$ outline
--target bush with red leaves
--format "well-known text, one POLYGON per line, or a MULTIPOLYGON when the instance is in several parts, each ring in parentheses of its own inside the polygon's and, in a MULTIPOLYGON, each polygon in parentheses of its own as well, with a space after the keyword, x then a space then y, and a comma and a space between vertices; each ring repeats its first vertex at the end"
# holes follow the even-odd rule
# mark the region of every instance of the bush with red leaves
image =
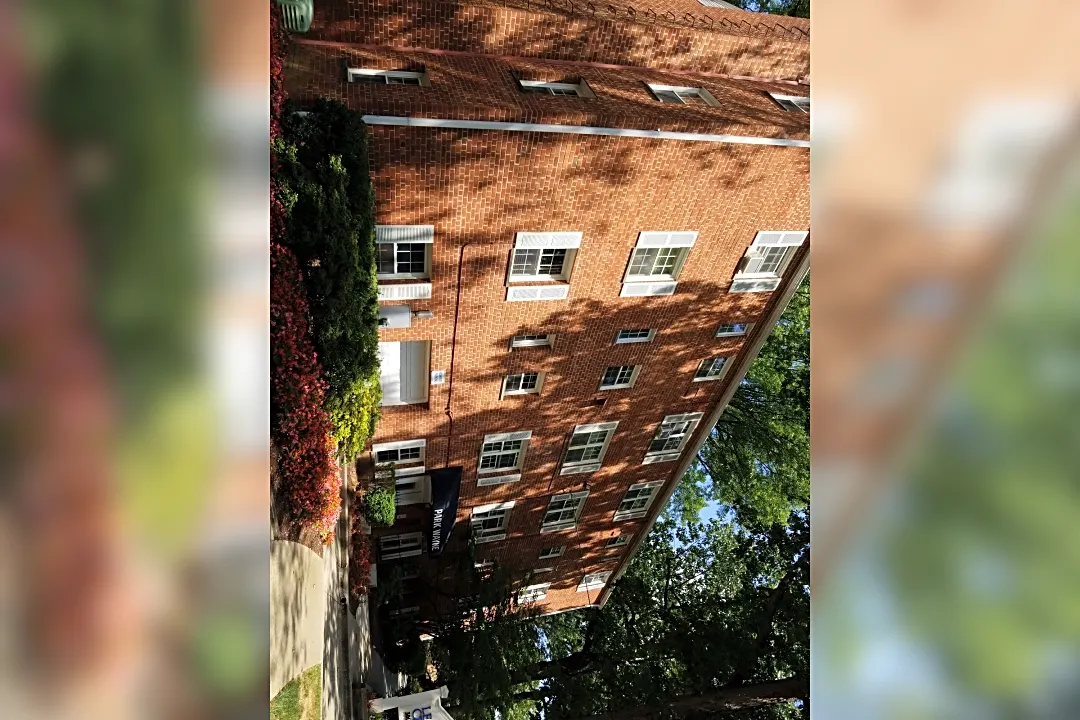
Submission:
POLYGON ((349 582, 352 593, 357 596, 361 596, 367 593, 371 570, 370 537, 363 533, 361 519, 363 514, 355 511, 351 516, 350 542, 349 555, 349 582))
POLYGON ((284 505, 281 510, 289 520, 317 529, 325 544, 331 540, 341 504, 341 479, 332 455, 335 448, 330 421, 324 407, 326 384, 310 339, 308 303, 296 259, 289 250, 276 243, 271 244, 271 302, 270 315, 271 345, 271 431, 278 449, 284 505))

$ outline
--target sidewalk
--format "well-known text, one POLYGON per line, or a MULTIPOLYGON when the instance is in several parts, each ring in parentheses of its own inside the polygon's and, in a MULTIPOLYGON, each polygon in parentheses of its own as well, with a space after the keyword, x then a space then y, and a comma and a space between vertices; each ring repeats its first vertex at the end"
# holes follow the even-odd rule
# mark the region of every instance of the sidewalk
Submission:
POLYGON ((273 698, 284 685, 307 669, 323 661, 323 626, 326 613, 326 596, 323 560, 309 548, 291 541, 276 540, 271 542, 270 590, 270 697, 273 698))
POLYGON ((322 559, 325 582, 325 612, 323 625, 322 670, 322 720, 350 720, 354 717, 349 676, 349 662, 346 651, 348 640, 348 606, 339 601, 347 595, 349 520, 348 495, 348 475, 346 466, 341 469, 343 500, 333 542, 325 548, 322 559))

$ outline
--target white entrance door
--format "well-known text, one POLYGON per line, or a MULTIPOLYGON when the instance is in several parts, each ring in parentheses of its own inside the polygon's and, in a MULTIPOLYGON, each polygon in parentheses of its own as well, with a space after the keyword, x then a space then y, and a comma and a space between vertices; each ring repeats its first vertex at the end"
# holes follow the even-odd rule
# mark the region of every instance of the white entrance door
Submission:
POLYGON ((380 560, 389 560, 397 558, 417 556, 422 555, 422 533, 416 532, 384 536, 379 538, 380 554, 380 560))
POLYGON ((379 342, 378 347, 382 396, 381 406, 423 403, 427 402, 430 376, 429 368, 430 348, 430 341, 414 341, 410 342, 379 342))

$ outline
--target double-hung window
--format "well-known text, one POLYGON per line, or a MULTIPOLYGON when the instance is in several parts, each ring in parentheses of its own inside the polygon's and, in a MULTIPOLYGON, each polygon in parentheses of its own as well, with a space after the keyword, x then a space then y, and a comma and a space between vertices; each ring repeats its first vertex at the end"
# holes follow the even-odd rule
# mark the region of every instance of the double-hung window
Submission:
POLYGON ((758 233, 737 267, 729 292, 771 292, 777 288, 784 273, 798 248, 806 239, 809 231, 763 231, 758 233))
POLYGON ((583 80, 577 83, 536 81, 530 80, 518 80, 522 93, 568 97, 580 97, 591 98, 595 96, 583 80))
POLYGON ((675 290, 677 278, 688 255, 697 238, 697 232, 693 231, 668 232, 664 231, 649 231, 639 233, 638 241, 631 255, 620 296, 625 297, 671 295, 675 290))
POLYGON ((549 347, 553 345, 555 336, 552 334, 524 334, 512 336, 510 343, 510 348, 539 347, 549 347))
POLYGON ((517 599, 518 604, 523 604, 537 602, 544 600, 548 589, 552 583, 544 583, 527 586, 518 592, 517 599))
POLYGON ((588 491, 582 491, 573 493, 552 496, 542 521, 541 532, 550 532, 573 528, 576 524, 588 495, 588 491))
POLYGON ((600 468, 606 451, 618 422, 612 422, 578 425, 574 429, 566 450, 559 475, 593 472, 600 468))
POLYGON ((585 575, 577 588, 577 592, 591 591, 601 589, 605 586, 612 573, 610 572, 599 572, 585 575))
POLYGON ((358 68, 349 67, 347 71, 347 82, 362 82, 376 84, 426 86, 430 84, 426 71, 404 71, 358 68))
POLYGON ((655 335, 655 330, 651 329, 644 328, 640 329, 623 329, 618 332, 615 342, 617 344, 646 343, 651 341, 655 335))
POLYGON ((423 537, 420 532, 381 536, 379 540, 379 559, 383 561, 400 558, 418 556, 422 554, 422 541, 423 537))
POLYGON ((601 379, 599 390, 605 390, 629 388, 633 386, 639 372, 640 366, 628 365, 622 366, 611 366, 607 367, 601 379))
POLYGON ((728 358, 723 356, 717 356, 702 360, 694 376, 694 382, 711 381, 721 379, 726 372, 728 365, 728 358))
POLYGON ((618 535, 608 539, 605 545, 605 549, 608 550, 626 545, 630 539, 630 535, 618 535))
POLYGON ((510 395, 533 394, 538 394, 542 389, 544 377, 544 373, 540 372, 527 372, 504 376, 502 392, 503 396, 510 395))
POLYGON ((661 485, 660 481, 630 485, 613 517, 615 521, 644 517, 657 491, 661 485))
POLYGON ((575 256, 581 242, 582 232, 518 232, 516 236, 510 264, 508 282, 553 281, 565 282, 569 280, 575 256))
POLYGON ((482 474, 506 472, 520 470, 523 465, 525 455, 531 435, 531 431, 485 435, 479 459, 478 472, 482 474))
POLYGON ((741 336, 747 334, 753 326, 753 323, 727 323, 719 325, 714 337, 728 337, 741 336))
POLYGON ((395 465, 424 462, 426 446, 426 439, 404 441, 375 444, 372 447, 376 465, 395 465))
POLYGON ((381 280, 430 279, 431 253, 435 227, 428 225, 404 226, 400 225, 378 225, 375 230, 377 279, 381 280))
POLYGON ((563 554, 565 546, 546 547, 540 551, 539 558, 542 560, 556 558, 563 554))
POLYGON ((648 88, 657 100, 663 103, 717 107, 719 103, 706 89, 698 87, 676 86, 653 84, 648 84, 648 88))
POLYGON ((769 93, 771 98, 778 104, 786 110, 791 112, 810 114, 810 98, 805 96, 792 96, 769 93))
POLYGON ((664 418, 648 448, 643 464, 648 464, 678 459, 688 440, 703 416, 701 412, 676 415, 669 415, 664 418))
POLYGON ((477 507, 473 509, 470 521, 472 536, 476 543, 486 543, 505 539, 509 515, 514 503, 509 502, 477 507))

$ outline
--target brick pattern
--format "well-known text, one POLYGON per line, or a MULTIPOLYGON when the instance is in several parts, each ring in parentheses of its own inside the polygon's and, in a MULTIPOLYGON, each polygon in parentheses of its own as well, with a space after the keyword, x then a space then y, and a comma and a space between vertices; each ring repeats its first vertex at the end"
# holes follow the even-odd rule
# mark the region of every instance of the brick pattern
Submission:
POLYGON ((608 63, 791 80, 809 79, 809 21, 704 7, 694 0, 658 0, 640 11, 627 11, 627 3, 596 3, 592 12, 586 3, 495 2, 452 3, 433 0, 326 0, 317 4, 309 38, 395 47, 479 52, 489 54, 608 63))

